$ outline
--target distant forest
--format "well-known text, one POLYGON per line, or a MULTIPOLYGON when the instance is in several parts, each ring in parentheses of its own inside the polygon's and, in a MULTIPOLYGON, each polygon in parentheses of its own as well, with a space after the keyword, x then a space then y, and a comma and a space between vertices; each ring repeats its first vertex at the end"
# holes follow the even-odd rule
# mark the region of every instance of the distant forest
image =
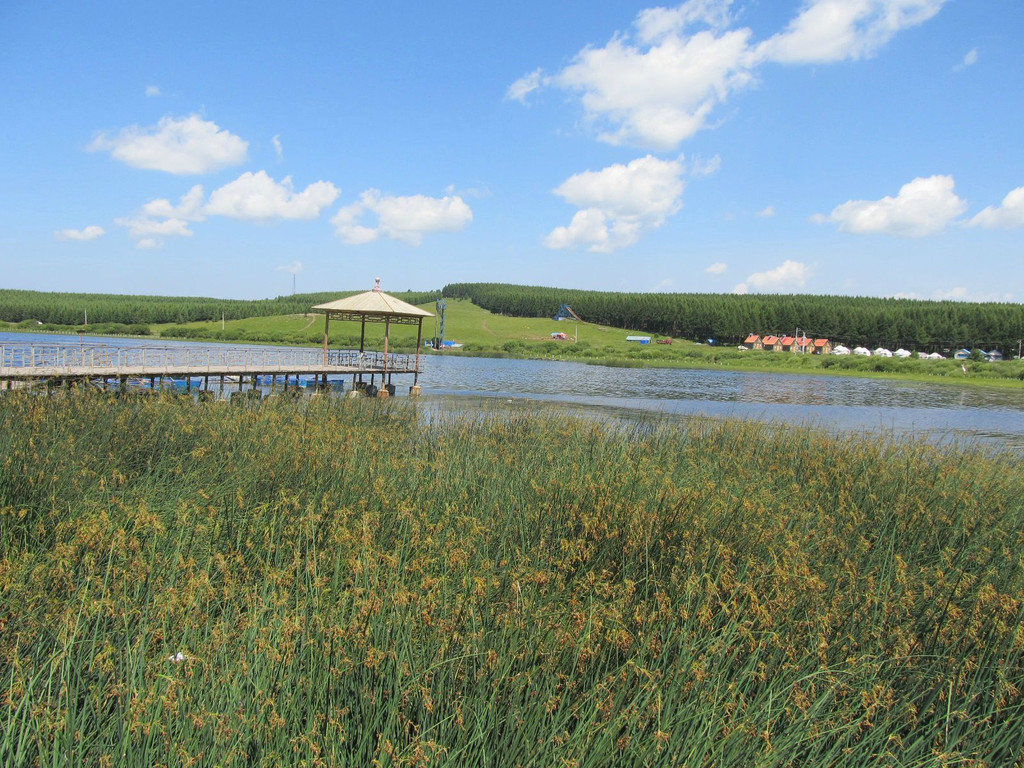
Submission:
POLYGON ((485 283, 457 283, 444 286, 445 297, 468 299, 494 313, 520 317, 554 316, 562 304, 568 304, 586 322, 702 341, 715 338, 716 343, 737 344, 749 334, 793 334, 798 330, 815 338, 828 338, 835 343, 939 352, 963 347, 1016 353, 1024 332, 1024 305, 1011 303, 985 303, 837 296, 748 294, 622 293, 485 283))
MULTIPOLYGON (((519 317, 553 317, 565 303, 587 322, 700 341, 711 339, 723 344, 737 343, 751 333, 794 334, 798 329, 810 336, 829 339, 836 343, 941 352, 962 347, 1016 353, 1024 333, 1024 305, 1011 303, 978 303, 835 296, 749 294, 623 293, 486 283, 455 283, 444 286, 441 296, 468 299, 490 312, 519 317)), ((42 292, 0 289, 0 320, 16 323, 36 322, 66 326, 90 325, 116 323, 130 325, 192 322, 307 313, 315 305, 358 293, 354 291, 308 293, 258 300, 42 292)), ((433 302, 439 291, 396 292, 391 294, 415 305, 433 302)))
MULTIPOLYGON (((297 294, 262 300, 230 300, 194 297, 176 297, 42 292, 0 289, 0 320, 17 323, 31 321, 59 325, 84 325, 87 318, 89 324, 121 323, 127 325, 194 322, 220 320, 223 316, 226 320, 308 313, 312 306, 355 294, 361 291, 311 293, 297 294)), ((437 291, 396 293, 391 294, 413 304, 432 302, 437 296, 437 291)))

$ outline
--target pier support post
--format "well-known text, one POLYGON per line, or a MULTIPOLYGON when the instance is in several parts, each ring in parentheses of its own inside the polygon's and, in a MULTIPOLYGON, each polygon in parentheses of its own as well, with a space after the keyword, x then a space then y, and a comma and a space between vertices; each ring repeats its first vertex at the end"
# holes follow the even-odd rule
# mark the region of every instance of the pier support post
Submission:
MULTIPOLYGON (((414 380, 413 388, 414 387, 418 389, 418 376, 420 364, 420 351, 422 344, 422 318, 420 318, 418 323, 416 349, 414 380)), ((412 394, 411 389, 409 394, 412 394)))

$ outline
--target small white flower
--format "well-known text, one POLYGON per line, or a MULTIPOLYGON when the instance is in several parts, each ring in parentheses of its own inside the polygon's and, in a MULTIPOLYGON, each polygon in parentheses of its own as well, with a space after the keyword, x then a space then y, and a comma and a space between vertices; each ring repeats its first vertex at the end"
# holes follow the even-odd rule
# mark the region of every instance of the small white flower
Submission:
POLYGON ((182 652, 178 652, 173 654, 168 657, 168 661, 174 663, 181 663, 187 660, 187 656, 182 652))

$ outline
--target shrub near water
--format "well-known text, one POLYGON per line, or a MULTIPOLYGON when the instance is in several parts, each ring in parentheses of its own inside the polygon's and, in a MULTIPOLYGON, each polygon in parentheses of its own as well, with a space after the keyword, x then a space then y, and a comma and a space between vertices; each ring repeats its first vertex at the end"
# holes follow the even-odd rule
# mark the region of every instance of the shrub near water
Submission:
POLYGON ((1021 481, 1009 459, 742 423, 695 422, 685 429, 654 424, 620 429, 590 421, 512 415, 427 422, 414 403, 276 399, 249 409, 171 399, 114 399, 82 392, 67 397, 0 397, 0 762, 5 765, 376 765, 1005 766, 1019 763, 1024 746, 1021 481))

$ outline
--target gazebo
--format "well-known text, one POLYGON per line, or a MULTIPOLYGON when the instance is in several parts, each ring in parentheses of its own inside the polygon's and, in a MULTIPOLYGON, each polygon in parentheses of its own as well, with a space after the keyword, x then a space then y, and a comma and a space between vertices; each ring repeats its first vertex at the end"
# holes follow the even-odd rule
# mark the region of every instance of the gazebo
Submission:
POLYGON ((413 387, 418 390, 418 378, 423 319, 435 316, 430 312, 421 309, 385 293, 380 288, 380 278, 378 277, 372 290, 342 299, 314 306, 313 310, 319 310, 325 312, 324 363, 328 363, 329 327, 331 319, 347 321, 359 321, 361 325, 360 343, 359 352, 364 354, 366 322, 385 323, 382 382, 388 374, 389 333, 391 324, 408 325, 417 324, 416 358, 413 387))

